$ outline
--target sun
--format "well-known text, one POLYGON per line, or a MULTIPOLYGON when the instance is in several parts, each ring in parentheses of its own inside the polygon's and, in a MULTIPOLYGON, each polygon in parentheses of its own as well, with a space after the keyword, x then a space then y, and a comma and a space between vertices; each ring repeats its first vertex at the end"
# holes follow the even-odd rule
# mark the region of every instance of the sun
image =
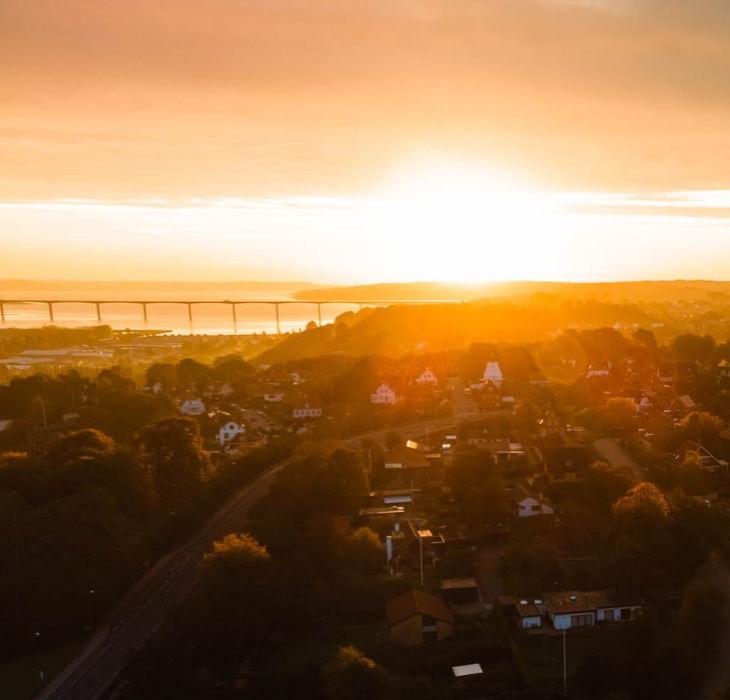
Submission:
POLYGON ((397 259, 410 261, 394 274, 397 279, 424 279, 463 282, 474 282, 499 279, 522 279, 537 254, 545 258, 543 237, 556 226, 545 193, 514 176, 480 164, 449 160, 430 160, 399 169, 389 179, 379 195, 377 235, 387 241, 386 247, 398 252, 397 259))

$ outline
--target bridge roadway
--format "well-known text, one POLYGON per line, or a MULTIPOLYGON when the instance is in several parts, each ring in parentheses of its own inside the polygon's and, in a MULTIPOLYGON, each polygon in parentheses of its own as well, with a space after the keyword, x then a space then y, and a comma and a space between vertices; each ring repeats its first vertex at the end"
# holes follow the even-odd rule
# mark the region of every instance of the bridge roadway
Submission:
POLYGON ((281 333, 279 307, 283 305, 300 304, 317 306, 318 324, 322 326, 322 306, 336 304, 342 305, 372 306, 437 304, 450 304, 463 303, 462 299, 412 300, 341 300, 337 299, 309 300, 288 299, 278 300, 265 299, 233 300, 121 300, 99 299, 0 299, 0 322, 6 322, 6 306, 15 305, 40 304, 47 306, 49 320, 52 324, 55 320, 54 309, 59 304, 87 304, 95 306, 97 322, 102 323, 102 306, 113 304, 141 305, 145 324, 148 320, 148 305, 183 305, 187 307, 189 323, 193 323, 193 305, 227 305, 231 307, 233 326, 237 325, 237 306, 242 305, 274 305, 277 333, 281 333))
MULTIPOLYGON (((143 576, 119 605, 108 617, 80 654, 50 683, 36 696, 36 700, 98 700, 112 689, 125 665, 127 655, 146 641, 162 623, 165 618, 193 587, 196 581, 199 562, 215 541, 243 526, 249 509, 268 489, 275 477, 293 459, 289 458, 271 466, 254 480, 237 491, 209 520, 200 532, 187 543, 161 560, 143 576)), ((344 442, 352 447, 364 439, 382 440, 390 430, 411 437, 418 437, 428 432, 453 427, 453 418, 442 418, 366 433, 348 439, 344 442)))

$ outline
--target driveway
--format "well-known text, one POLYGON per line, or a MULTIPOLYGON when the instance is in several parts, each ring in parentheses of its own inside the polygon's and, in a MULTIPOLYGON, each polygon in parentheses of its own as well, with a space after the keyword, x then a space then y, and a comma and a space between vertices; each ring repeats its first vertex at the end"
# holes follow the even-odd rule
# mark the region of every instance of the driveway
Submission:
POLYGON ((614 467, 620 467, 625 466, 630 468, 638 481, 643 481, 645 477, 641 467, 626 450, 622 447, 617 439, 611 438, 601 438, 594 441, 593 446, 600 457, 614 467))

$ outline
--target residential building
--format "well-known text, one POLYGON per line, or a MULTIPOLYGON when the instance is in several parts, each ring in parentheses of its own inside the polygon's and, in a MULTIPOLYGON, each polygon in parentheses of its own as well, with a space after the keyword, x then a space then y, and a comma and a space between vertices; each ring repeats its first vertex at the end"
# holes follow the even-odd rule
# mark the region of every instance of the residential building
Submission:
POLYGON ((714 472, 721 470, 727 470, 728 466, 728 462, 716 457, 700 443, 689 440, 685 440, 680 447, 675 455, 675 460, 683 463, 689 458, 697 459, 700 466, 707 471, 714 472))
POLYGON ((382 383, 371 395, 370 400, 372 404, 388 405, 392 405, 396 403, 396 392, 386 383, 382 383))
POLYGON ((512 501, 513 513, 516 517, 521 518, 533 517, 541 515, 553 515, 555 511, 551 502, 540 494, 534 493, 529 490, 524 485, 520 484, 513 491, 511 501, 512 501))
POLYGON ((503 384, 504 380, 503 374, 499 362, 491 361, 486 364, 482 379, 486 383, 492 383, 499 388, 503 384))
POLYGON ((218 429, 217 440, 220 446, 224 446, 246 431, 246 427, 234 421, 228 421, 218 429))
POLYGON ((435 386, 438 384, 438 380, 435 374, 428 368, 427 368, 416 378, 415 383, 419 385, 428 385, 435 386))
POLYGON ((592 626, 605 622, 626 622, 635 620, 639 617, 644 606, 643 600, 637 596, 632 597, 616 598, 606 590, 584 592, 574 591, 544 593, 543 596, 549 621, 556 630, 570 629, 585 626, 592 626))
POLYGON ((414 590, 403 594, 389 601, 386 606, 386 618, 391 640, 396 643, 405 646, 417 646, 431 642, 440 641, 453 635, 454 622, 453 615, 441 597, 419 590, 414 590))
POLYGON ((199 399, 189 399, 182 402, 180 409, 181 413, 187 416, 199 416, 204 414, 206 410, 206 407, 203 401, 199 399))
POLYGON ((299 406, 294 408, 292 412, 293 419, 309 419, 321 417, 323 412, 322 407, 318 405, 311 405, 307 402, 299 406))

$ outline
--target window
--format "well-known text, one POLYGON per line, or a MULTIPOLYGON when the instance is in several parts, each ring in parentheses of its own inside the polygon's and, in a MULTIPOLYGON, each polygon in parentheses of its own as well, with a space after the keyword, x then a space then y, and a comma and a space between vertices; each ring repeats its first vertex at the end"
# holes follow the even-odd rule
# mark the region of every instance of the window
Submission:
POLYGON ((604 620, 608 622, 613 622, 615 619, 615 610, 613 609, 609 609, 604 611, 604 620))
POLYGON ((589 613, 590 614, 585 614, 571 615, 571 627, 575 627, 588 626, 593 625, 593 615, 589 613))

